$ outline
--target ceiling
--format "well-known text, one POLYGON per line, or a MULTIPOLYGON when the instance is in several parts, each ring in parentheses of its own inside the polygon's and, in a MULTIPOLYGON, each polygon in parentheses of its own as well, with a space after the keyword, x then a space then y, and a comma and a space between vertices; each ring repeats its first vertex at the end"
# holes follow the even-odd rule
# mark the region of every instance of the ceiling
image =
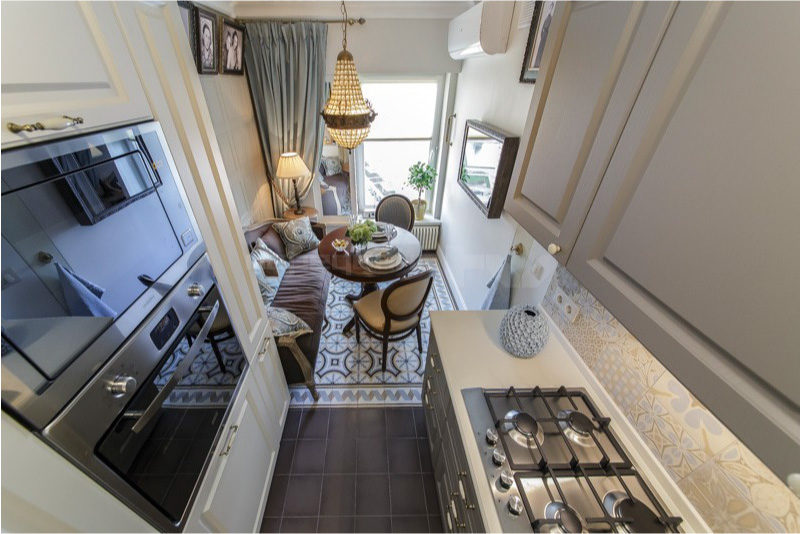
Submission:
MULTIPOLYGON (((474 5, 475 1, 461 0, 442 1, 434 0, 401 1, 391 0, 347 0, 348 17, 380 18, 419 19, 450 19, 462 13, 474 5)), ((340 5, 339 1, 308 1, 254 1, 208 2, 218 9, 238 18, 253 17, 286 18, 314 18, 325 19, 341 17, 340 5)))

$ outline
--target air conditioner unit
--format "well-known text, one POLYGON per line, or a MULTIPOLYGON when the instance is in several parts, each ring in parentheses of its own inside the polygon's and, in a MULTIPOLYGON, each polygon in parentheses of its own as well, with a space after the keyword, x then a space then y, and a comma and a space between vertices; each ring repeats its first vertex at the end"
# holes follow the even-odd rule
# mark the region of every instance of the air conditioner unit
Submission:
POLYGON ((458 60, 481 55, 491 55, 506 52, 511 22, 513 16, 514 2, 502 1, 483 1, 450 21, 448 36, 448 47, 451 58, 458 60))

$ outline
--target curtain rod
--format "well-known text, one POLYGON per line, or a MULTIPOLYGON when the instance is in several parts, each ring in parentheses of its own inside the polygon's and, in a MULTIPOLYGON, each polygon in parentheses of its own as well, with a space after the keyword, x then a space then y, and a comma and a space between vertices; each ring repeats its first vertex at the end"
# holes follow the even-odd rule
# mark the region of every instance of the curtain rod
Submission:
MULTIPOLYGON (((314 19, 292 18, 277 18, 255 17, 243 17, 235 19, 239 22, 245 23, 250 22, 316 22, 330 24, 341 24, 345 22, 345 19, 314 19)), ((357 24, 362 25, 366 23, 366 19, 362 17, 357 19, 353 18, 349 18, 346 20, 347 24, 351 26, 357 24)))

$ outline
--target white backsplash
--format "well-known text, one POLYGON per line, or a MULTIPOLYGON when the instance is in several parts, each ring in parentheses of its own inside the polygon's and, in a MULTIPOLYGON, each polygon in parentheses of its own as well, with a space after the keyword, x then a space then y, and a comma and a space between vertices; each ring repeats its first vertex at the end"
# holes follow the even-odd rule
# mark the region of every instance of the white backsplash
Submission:
POLYGON ((800 532, 800 500, 701 403, 563 267, 559 265, 542 304, 573 346, 621 408, 714 532, 800 532), (558 287, 572 299, 579 308, 578 316, 571 324, 559 313, 555 295, 558 287))

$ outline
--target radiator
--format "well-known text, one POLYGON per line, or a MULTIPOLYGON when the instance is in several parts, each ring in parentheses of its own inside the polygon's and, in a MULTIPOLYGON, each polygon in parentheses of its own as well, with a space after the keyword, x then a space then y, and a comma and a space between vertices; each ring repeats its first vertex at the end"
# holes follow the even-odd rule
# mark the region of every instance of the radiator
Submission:
POLYGON ((415 225, 412 230, 413 235, 417 237, 421 244, 423 251, 434 251, 437 249, 439 237, 440 227, 439 225, 415 225))

